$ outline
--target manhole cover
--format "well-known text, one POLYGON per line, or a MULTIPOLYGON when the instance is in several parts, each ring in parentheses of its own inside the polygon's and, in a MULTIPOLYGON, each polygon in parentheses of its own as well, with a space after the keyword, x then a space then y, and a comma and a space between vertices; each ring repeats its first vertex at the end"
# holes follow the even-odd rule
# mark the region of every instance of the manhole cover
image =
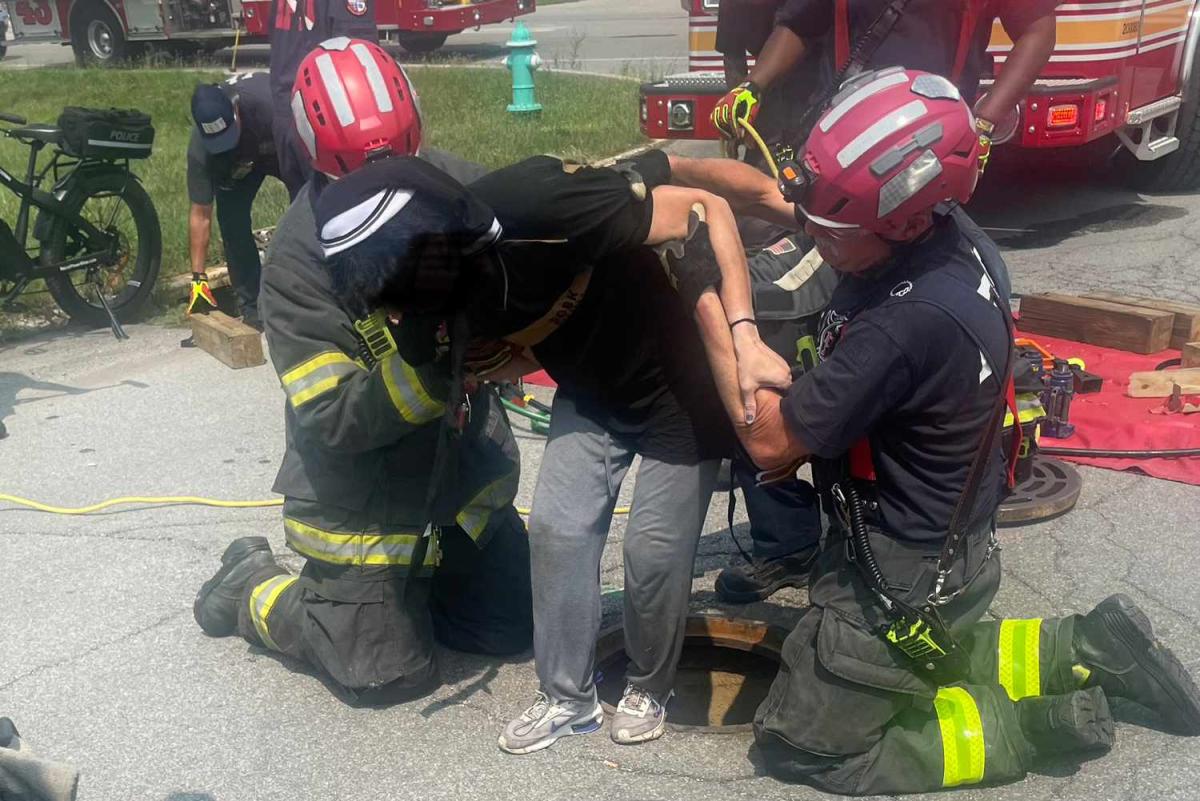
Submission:
MULTIPOLYGON (((756 709, 766 696, 779 667, 779 654, 786 631, 761 623, 710 616, 695 616, 688 619, 675 687, 675 695, 668 708, 668 723, 674 729, 712 731, 748 731, 756 709)), ((597 645, 597 676, 599 697, 607 713, 613 713, 624 689, 627 658, 623 649, 623 632, 619 625, 602 633, 597 645)))
POLYGON ((998 512, 998 524, 1002 526, 1013 526, 1026 525, 1047 520, 1070 511, 1076 505, 1082 486, 1082 479, 1075 468, 1057 459, 1037 455, 1033 457, 1032 474, 1027 480, 1017 485, 1012 494, 1001 503, 998 512))

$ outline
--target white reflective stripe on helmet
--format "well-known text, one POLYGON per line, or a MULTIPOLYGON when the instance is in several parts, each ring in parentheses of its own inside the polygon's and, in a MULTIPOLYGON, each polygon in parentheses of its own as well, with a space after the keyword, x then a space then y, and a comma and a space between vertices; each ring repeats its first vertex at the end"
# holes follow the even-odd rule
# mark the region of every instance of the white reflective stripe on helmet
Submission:
POLYGON ((356 120, 340 77, 333 65, 331 56, 327 54, 321 54, 316 59, 316 65, 339 122, 343 126, 349 125, 356 120))
POLYGON ((852 224, 841 223, 809 213, 800 203, 795 204, 805 219, 825 228, 842 230, 847 229, 859 229, 863 226, 852 224))
POLYGON ((827 133, 840 119, 867 99, 891 87, 907 82, 910 78, 903 71, 885 76, 864 86, 853 93, 843 101, 828 111, 820 121, 819 126, 822 132, 827 133))
POLYGON ((305 111, 304 100, 300 91, 293 91, 291 103, 291 108, 297 132, 310 158, 315 159, 317 155, 316 148, 315 133, 305 111))
POLYGON ((362 242, 395 216, 413 198, 413 193, 408 191, 384 190, 349 209, 338 214, 328 221, 318 234, 325 257, 330 257, 362 242))
POLYGON ((350 38, 343 36, 329 38, 320 44, 321 49, 343 51, 350 45, 350 38))
POLYGON ((943 167, 933 150, 926 150, 916 160, 903 171, 885 183, 880 190, 877 217, 882 219, 893 212, 931 183, 943 173, 943 167))
POLYGON ((503 230, 501 224, 498 219, 493 218, 489 230, 464 251, 465 255, 473 255, 483 251, 499 240, 503 230))
POLYGON ((926 104, 920 100, 914 100, 879 120, 857 136, 838 153, 837 159, 842 168, 849 167, 876 145, 898 130, 925 116, 928 111, 926 104))
POLYGON ((351 51, 355 54, 363 69, 375 99, 378 110, 382 115, 393 111, 393 102, 387 90, 386 83, 381 71, 373 56, 365 45, 358 43, 351 45, 351 51))

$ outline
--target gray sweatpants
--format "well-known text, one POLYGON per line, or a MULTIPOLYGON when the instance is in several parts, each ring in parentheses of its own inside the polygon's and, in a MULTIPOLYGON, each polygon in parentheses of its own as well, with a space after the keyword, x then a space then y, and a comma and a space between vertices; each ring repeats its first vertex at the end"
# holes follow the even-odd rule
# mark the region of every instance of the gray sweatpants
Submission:
MULTIPOLYGON (((595 423, 580 415, 571 400, 560 393, 554 399, 551 425, 528 524, 532 567, 535 662, 541 688, 555 702, 595 703, 596 691, 593 680, 595 648, 601 617, 599 575, 602 554, 621 484, 636 454, 595 423)), ((681 466, 643 458, 637 479, 624 542, 624 624, 626 652, 630 659, 627 680, 659 695, 671 690, 682 644, 690 594, 694 556, 716 480, 719 460, 681 466)))

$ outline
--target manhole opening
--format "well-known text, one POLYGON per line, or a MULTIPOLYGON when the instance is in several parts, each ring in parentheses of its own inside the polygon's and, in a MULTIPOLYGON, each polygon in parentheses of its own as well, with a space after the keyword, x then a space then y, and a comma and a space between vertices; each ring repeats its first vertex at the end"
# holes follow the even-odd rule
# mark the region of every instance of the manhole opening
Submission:
MULTIPOLYGON (((765 698, 779 668, 778 647, 766 641, 776 639, 775 632, 764 626, 752 628, 746 641, 704 633, 694 633, 696 618, 689 620, 689 632, 684 641, 675 683, 675 695, 668 708, 668 722, 674 728, 735 730, 748 728, 758 707, 765 698)), ((608 636, 609 648, 604 648, 606 637, 602 637, 598 654, 598 694, 607 711, 612 714, 624 690, 627 659, 622 647, 620 630, 608 636)), ((713 626, 707 619, 704 625, 713 626)))

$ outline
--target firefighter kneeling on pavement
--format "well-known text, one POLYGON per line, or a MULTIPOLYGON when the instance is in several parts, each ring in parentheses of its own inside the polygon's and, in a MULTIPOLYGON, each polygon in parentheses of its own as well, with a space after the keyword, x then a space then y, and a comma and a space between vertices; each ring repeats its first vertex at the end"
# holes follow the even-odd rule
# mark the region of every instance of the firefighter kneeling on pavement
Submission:
POLYGON ((842 277, 823 319, 818 365, 781 394, 759 389, 754 423, 743 422, 730 329, 715 303, 699 321, 722 399, 750 456, 763 470, 809 458, 832 524, 811 576, 810 607, 783 644, 781 669, 754 719, 757 746, 771 775, 843 794, 893 794, 1022 779, 1037 757, 1068 758, 1109 750, 1115 738, 1108 698, 1127 698, 1158 714, 1168 731, 1200 735, 1200 692, 1173 652, 1156 640, 1147 616, 1125 595, 1112 595, 1089 612, 1058 618, 984 620, 1002 577, 994 520, 1012 459, 1001 445, 1000 431, 1011 393, 1013 348, 1006 268, 996 247, 961 210, 947 205, 967 202, 976 186, 980 146, 974 119, 956 87, 943 77, 896 69, 859 76, 832 100, 810 137, 787 203, 771 180, 744 164, 672 159, 673 177, 724 195, 734 208, 784 222, 803 222, 822 256, 842 277))
MULTIPOLYGON (((378 704, 410 698, 435 686, 434 640, 456 650, 499 655, 525 651, 532 639, 529 551, 525 528, 512 504, 518 484, 519 458, 514 438, 494 390, 482 385, 460 394, 444 356, 416 369, 401 356, 385 317, 366 309, 347 311, 335 300, 314 225, 313 203, 320 186, 375 159, 416 153, 421 133, 417 100, 403 70, 376 44, 340 39, 337 46, 316 50, 300 66, 293 108, 301 138, 318 173, 280 221, 263 274, 262 299, 270 354, 285 391, 287 450, 274 489, 284 495, 284 527, 288 546, 307 560, 299 577, 277 564, 265 537, 244 537, 233 542, 224 553, 219 571, 201 587, 193 608, 198 624, 211 636, 239 634, 251 643, 307 662, 324 673, 351 703, 378 704), (317 114, 313 107, 332 107, 331 94, 346 107, 337 115, 317 114), (333 69, 316 70, 315 59, 328 59, 333 69)), ((470 180, 484 171, 447 156, 438 166, 470 180)))

